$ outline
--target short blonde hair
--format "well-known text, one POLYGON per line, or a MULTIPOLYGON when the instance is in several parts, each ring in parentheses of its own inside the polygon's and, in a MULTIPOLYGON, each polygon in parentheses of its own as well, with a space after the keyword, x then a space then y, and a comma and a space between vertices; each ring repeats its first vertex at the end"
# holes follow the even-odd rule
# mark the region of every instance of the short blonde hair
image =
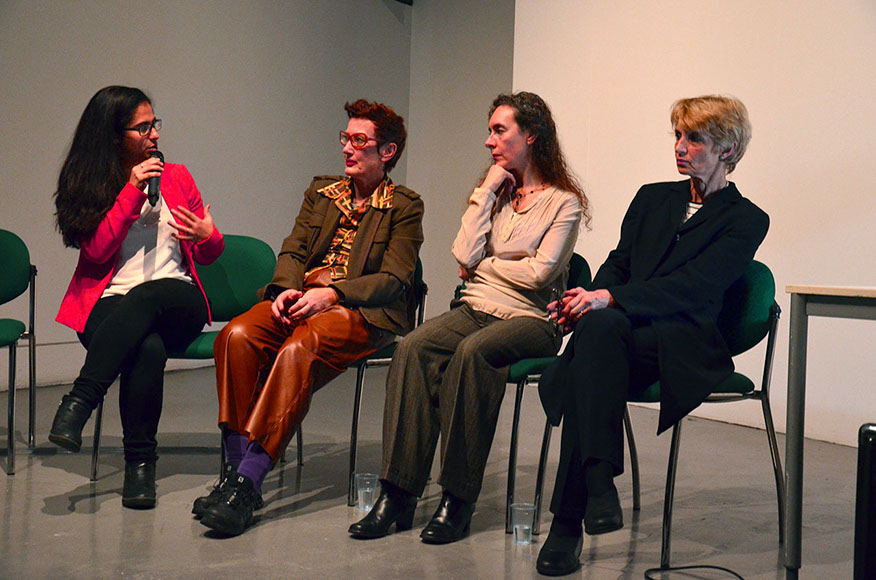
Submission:
POLYGON ((744 154, 752 135, 752 129, 747 110, 744 104, 734 97, 718 95, 706 95, 697 97, 677 100, 672 106, 670 118, 674 129, 679 124, 687 129, 699 131, 707 135, 713 142, 716 149, 721 150, 731 149, 735 142, 736 147, 724 160, 727 174, 732 172, 744 154))

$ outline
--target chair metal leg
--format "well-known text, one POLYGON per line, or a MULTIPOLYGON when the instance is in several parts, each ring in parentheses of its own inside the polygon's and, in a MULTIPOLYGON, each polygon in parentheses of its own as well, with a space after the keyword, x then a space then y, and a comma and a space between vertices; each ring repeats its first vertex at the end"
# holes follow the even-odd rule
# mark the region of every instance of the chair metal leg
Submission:
POLYGON ((36 307, 35 288, 35 278, 37 274, 37 268, 31 264, 30 279, 30 294, 29 323, 27 335, 28 339, 29 371, 29 411, 28 446, 33 449, 36 445, 35 440, 36 408, 36 350, 35 325, 35 311, 36 307))
POLYGON ((7 475, 13 475, 15 471, 15 415, 14 411, 15 407, 15 385, 16 363, 16 352, 18 340, 9 346, 9 370, 8 393, 8 420, 7 449, 7 475))
POLYGON ((640 474, 639 469, 637 449, 628 408, 628 406, 625 406, 624 416, 623 420, 628 443, 632 476, 633 496, 633 509, 638 512, 641 508, 640 474))
POLYGON ((533 535, 539 535, 542 509, 542 502, 544 481, 552 431, 552 426, 549 419, 547 419, 543 436, 538 469, 534 501, 535 509, 534 519, 532 531, 533 535))
POLYGON ((784 479, 780 455, 769 402, 768 398, 764 396, 761 400, 764 414, 764 419, 775 477, 778 502, 779 540, 780 545, 784 544, 785 499, 784 479))
POLYGON ((28 446, 33 449, 36 445, 35 440, 36 406, 36 339, 31 331, 29 338, 29 406, 28 417, 29 421, 28 434, 28 446))
POLYGON ((678 458, 680 438, 681 422, 679 421, 673 428, 669 460, 667 471, 664 506, 662 536, 661 555, 661 568, 666 569, 670 567, 671 535, 671 526, 674 491, 678 458))
POLYGON ((511 441, 509 456, 509 460, 506 503, 505 526, 506 533, 512 533, 511 510, 511 506, 514 501, 514 492, 516 481, 516 469, 519 429, 519 424, 522 400, 527 378, 525 375, 518 383, 517 387, 513 417, 511 441))
POLYGON ((350 451, 348 481, 348 497, 347 506, 356 506, 355 487, 354 479, 356 470, 357 454, 358 425, 359 421, 361 399, 364 382, 365 362, 357 367, 356 385, 350 443, 350 451))
POLYGON ((102 422, 103 401, 101 401, 96 408, 96 413, 94 430, 91 477, 91 482, 96 482, 98 478, 98 469, 100 454, 100 441, 102 422))
POLYGON ((297 464, 299 467, 304 465, 303 445, 303 441, 302 430, 301 425, 299 424, 296 435, 297 453, 297 464))

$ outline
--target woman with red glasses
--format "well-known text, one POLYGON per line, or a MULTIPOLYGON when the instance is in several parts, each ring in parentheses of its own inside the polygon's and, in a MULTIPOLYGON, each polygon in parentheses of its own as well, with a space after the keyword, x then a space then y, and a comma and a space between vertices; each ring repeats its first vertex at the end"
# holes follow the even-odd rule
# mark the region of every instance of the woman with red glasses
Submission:
POLYGON ((81 447, 81 432, 93 409, 102 401, 114 379, 120 375, 119 405, 123 429, 125 468, 122 504, 130 509, 155 507, 156 434, 162 407, 163 376, 168 351, 186 346, 209 320, 209 307, 194 264, 211 264, 224 250, 224 242, 187 168, 152 156, 157 150, 161 120, 156 119, 150 99, 139 89, 112 85, 97 92, 87 106, 76 129, 68 155, 62 167, 55 196, 57 224, 66 246, 79 249, 79 260, 56 320, 74 329, 89 352, 70 393, 64 395, 48 435, 51 442, 76 453, 81 447), (151 179, 161 177, 160 190, 151 179))
POLYGON ((410 292, 422 237, 423 202, 415 192, 392 182, 388 174, 402 155, 406 139, 404 120, 387 106, 360 100, 344 105, 349 119, 346 130, 339 133, 346 170, 343 177, 316 177, 308 188, 291 234, 283 242, 273 280, 262 292, 262 301, 227 325, 214 342, 220 411, 218 415, 226 452, 222 481, 207 496, 196 499, 192 511, 207 527, 227 535, 239 535, 252 523, 253 511, 263 506, 260 489, 265 476, 279 459, 308 410, 312 394, 359 359, 379 350, 414 327, 414 304, 410 292))

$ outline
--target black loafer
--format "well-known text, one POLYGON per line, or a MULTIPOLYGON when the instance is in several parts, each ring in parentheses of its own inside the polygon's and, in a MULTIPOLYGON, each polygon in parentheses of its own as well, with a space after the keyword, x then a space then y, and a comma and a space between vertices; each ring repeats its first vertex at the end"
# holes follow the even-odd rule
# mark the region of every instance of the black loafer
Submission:
POLYGON ((201 520, 202 524, 224 535, 233 536, 241 534, 253 523, 253 511, 263 504, 261 495, 254 487, 253 481, 247 476, 238 473, 226 481, 225 488, 218 503, 205 511, 201 520))
POLYGON ((68 394, 63 396, 53 421, 48 440, 63 448, 75 452, 79 452, 82 444, 81 434, 85 424, 90 416, 93 409, 91 405, 83 399, 72 394, 68 394))
POLYGON ((569 574, 577 570, 580 565, 579 559, 583 544, 583 534, 579 531, 578 535, 561 535, 556 532, 553 525, 547 539, 539 552, 535 569, 541 574, 551 576, 557 576, 569 574))
POLYGON ((155 461, 143 461, 141 462, 126 462, 122 498, 122 505, 127 508, 140 509, 150 509, 156 506, 155 461))
POLYGON ((474 511, 474 504, 460 499, 445 491, 434 515, 422 532, 420 536, 423 542, 433 544, 445 544, 455 542, 467 536, 470 531, 471 518, 474 511))
POLYGON ((597 535, 615 531, 623 528, 623 516, 618 495, 616 488, 612 485, 610 490, 596 497, 588 498, 584 518, 585 530, 588 535, 597 535))
MULTIPOLYGON (((226 463, 221 476, 214 484, 212 489, 208 495, 197 498, 193 503, 192 514, 194 514, 196 519, 201 518, 207 510, 220 502, 225 489, 227 480, 236 476, 236 470, 230 463, 226 463)), ((258 495, 255 509, 261 509, 263 505, 262 495, 258 495)))
POLYGON ((413 495, 399 489, 388 492, 384 483, 379 496, 370 512, 361 520, 351 525, 348 531, 354 538, 379 538, 387 535, 391 526, 395 523, 396 531, 403 531, 411 529, 417 502, 417 498, 413 495))

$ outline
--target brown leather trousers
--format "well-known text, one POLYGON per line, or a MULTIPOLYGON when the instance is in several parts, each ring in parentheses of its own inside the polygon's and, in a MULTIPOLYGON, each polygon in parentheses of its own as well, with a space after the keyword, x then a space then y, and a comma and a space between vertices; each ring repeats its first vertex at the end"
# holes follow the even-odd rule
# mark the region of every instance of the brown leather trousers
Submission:
POLYGON ((279 459, 309 409, 312 394, 344 371, 350 364, 388 345, 394 338, 393 334, 370 325, 359 312, 336 304, 291 326, 286 326, 274 319, 271 313, 271 301, 265 300, 257 304, 247 312, 235 318, 224 327, 214 342, 219 402, 219 424, 248 437, 250 441, 258 441, 275 462, 279 459))

